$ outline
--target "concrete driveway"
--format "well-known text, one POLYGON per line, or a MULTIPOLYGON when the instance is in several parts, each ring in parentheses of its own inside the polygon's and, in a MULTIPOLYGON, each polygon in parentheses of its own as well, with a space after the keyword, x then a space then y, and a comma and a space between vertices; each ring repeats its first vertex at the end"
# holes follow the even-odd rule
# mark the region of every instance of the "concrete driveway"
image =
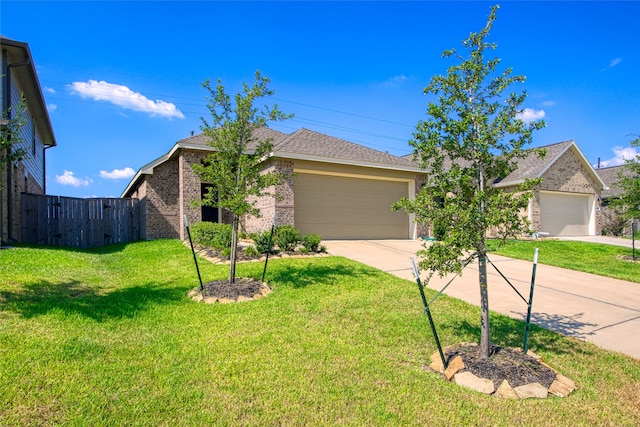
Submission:
MULTIPOLYGON (((547 329, 594 343, 598 346, 640 359, 640 284, 538 264, 536 275, 533 303, 532 322, 547 329)), ((323 241, 330 254, 342 256, 371 266, 409 280, 414 280, 410 260, 421 247, 421 241, 405 240, 340 241, 323 241)), ((489 298, 490 309, 517 319, 526 320, 527 306, 489 263, 488 268, 489 298)), ((532 273, 532 263, 489 254, 490 259, 524 297, 528 299, 532 273)), ((466 267, 461 277, 456 277, 444 293, 479 306, 478 273, 477 261, 466 267)), ((429 288, 440 291, 454 276, 439 278, 435 274, 428 284, 429 288)))

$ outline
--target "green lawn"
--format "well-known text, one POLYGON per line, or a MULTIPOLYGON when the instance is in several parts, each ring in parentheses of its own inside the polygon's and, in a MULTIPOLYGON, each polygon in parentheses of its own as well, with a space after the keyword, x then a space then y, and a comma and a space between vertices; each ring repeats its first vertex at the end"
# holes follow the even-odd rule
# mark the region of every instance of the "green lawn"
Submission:
MULTIPOLYGON (((510 240, 494 252, 508 257, 532 261, 535 248, 539 248, 539 263, 630 281, 640 283, 640 262, 631 262, 632 256, 632 249, 623 247, 585 242, 547 239, 538 240, 510 240)), ((496 241, 490 241, 487 247, 491 250, 496 248, 496 241)), ((636 255, 640 260, 640 246, 636 251, 636 255)))
MULTIPOLYGON (((192 302, 185 294, 198 283, 190 251, 178 241, 168 240, 114 246, 92 251, 26 247, 0 251, 0 425, 181 426, 367 425, 416 426, 472 425, 589 426, 604 425, 635 426, 640 418, 640 362, 533 326, 529 347, 567 376, 575 380, 579 389, 565 399, 513 401, 486 396, 448 383, 424 367, 430 354, 436 350, 415 284, 340 257, 273 260, 266 275, 275 292, 257 301, 228 305, 205 305, 192 302)), ((444 345, 479 339, 479 309, 443 295, 432 309, 444 345)), ((521 346, 523 323, 494 313, 492 319, 493 342, 501 345, 521 346)), ((207 281, 226 277, 226 268, 201 261, 202 275, 207 281)), ((262 264, 239 264, 239 276, 261 277, 262 264)))

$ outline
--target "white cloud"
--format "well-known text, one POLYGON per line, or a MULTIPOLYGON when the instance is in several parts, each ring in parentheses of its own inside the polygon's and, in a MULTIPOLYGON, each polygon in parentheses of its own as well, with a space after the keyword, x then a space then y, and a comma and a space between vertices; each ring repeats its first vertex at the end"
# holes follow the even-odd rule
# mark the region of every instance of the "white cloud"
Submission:
POLYGON ((91 179, 83 179, 76 177, 72 171, 65 170, 62 175, 56 175, 56 182, 62 185, 69 185, 75 187, 87 186, 91 183, 91 179))
POLYGON ((546 114, 544 110, 536 110, 532 108, 526 108, 519 113, 518 113, 516 117, 521 120, 527 123, 544 118, 546 114))
POLYGON ((399 76, 394 76, 390 78, 382 83, 383 86, 391 87, 395 87, 403 83, 408 79, 405 75, 397 75, 399 76))
POLYGON ((114 180, 125 179, 131 178, 135 173, 133 169, 129 167, 125 167, 124 169, 115 169, 110 172, 102 170, 101 169, 100 174, 101 178, 114 180))
POLYGON ((614 67, 621 63, 622 62, 622 58, 618 58, 620 57, 613 59, 610 63, 609 67, 614 67))
POLYGON ((56 104, 50 103, 51 104, 47 104, 47 108, 48 112, 52 113, 52 112, 56 111, 58 107, 57 106, 56 104))
POLYGON ((555 106, 556 105, 556 101, 549 100, 551 101, 546 101, 542 102, 542 106, 549 107, 555 106))
POLYGON ((99 101, 106 101, 126 109, 148 113, 152 116, 159 116, 169 118, 176 118, 185 119, 184 115, 174 104, 160 100, 151 100, 139 93, 131 90, 127 86, 110 83, 103 81, 90 80, 86 82, 73 82, 70 86, 72 93, 77 93, 83 98, 90 98, 99 101))
POLYGON ((633 147, 625 147, 617 146, 612 149, 615 155, 614 157, 604 161, 600 161, 600 167, 605 167, 618 166, 624 164, 626 160, 630 160, 634 158, 640 154, 637 148, 633 147))
POLYGON ((55 89, 48 87, 47 88, 45 85, 44 90, 47 92, 52 94, 56 93, 55 89))

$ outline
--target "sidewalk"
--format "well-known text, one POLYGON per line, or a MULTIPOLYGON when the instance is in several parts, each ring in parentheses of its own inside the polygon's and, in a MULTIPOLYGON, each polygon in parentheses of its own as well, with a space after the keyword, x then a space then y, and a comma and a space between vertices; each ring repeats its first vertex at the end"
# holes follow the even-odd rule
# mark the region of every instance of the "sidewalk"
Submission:
MULTIPOLYGON (((533 303, 532 322, 538 325, 565 335, 592 342, 604 348, 620 352, 640 359, 640 284, 538 264, 536 275, 533 303)), ((330 254, 342 256, 355 260, 409 280, 414 280, 410 260, 421 247, 421 241, 403 240, 371 240, 367 241, 324 241, 330 254)), ((489 263, 488 267, 489 305, 491 310, 522 320, 526 318, 527 306, 489 263)), ((532 263, 489 254, 491 260, 518 290, 524 297, 528 299, 532 272, 532 263)), ((478 273, 477 261, 467 266, 461 277, 457 277, 444 293, 479 306, 478 273)), ((435 274, 430 281, 428 288, 440 291, 453 277, 440 278, 435 274)))
MULTIPOLYGON (((570 237, 553 237, 551 239, 580 241, 587 242, 605 244, 617 246, 621 246, 629 248, 632 248, 634 242, 631 238, 627 238, 611 236, 574 236, 570 237)), ((640 252, 640 240, 636 237, 635 243, 635 247, 638 252, 640 252)))

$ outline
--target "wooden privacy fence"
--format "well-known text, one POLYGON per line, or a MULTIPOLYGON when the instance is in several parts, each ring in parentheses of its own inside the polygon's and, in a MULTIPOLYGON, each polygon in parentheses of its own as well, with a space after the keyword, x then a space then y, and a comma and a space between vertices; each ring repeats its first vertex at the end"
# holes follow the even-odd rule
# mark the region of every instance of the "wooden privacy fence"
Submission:
POLYGON ((138 199, 103 198, 85 199, 57 196, 22 193, 22 234, 21 241, 27 243, 84 248, 88 248, 132 241, 139 240, 140 236, 140 217, 138 199))

